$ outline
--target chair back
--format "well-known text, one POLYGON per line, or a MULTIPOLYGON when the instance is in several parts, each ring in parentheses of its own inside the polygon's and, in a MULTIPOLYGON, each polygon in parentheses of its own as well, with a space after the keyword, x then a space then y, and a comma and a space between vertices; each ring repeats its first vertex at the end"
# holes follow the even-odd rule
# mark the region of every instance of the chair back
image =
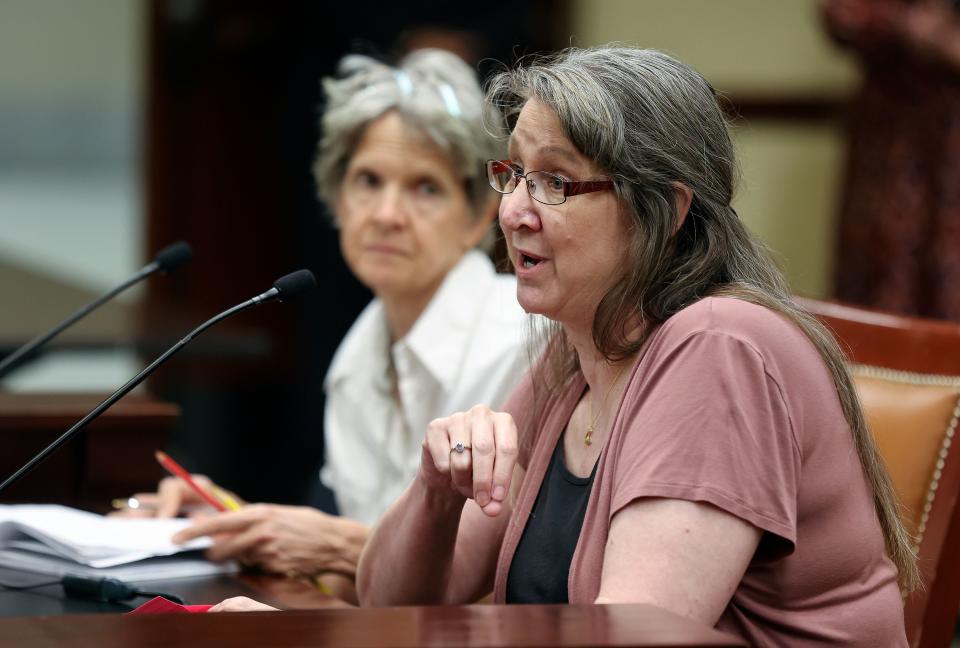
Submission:
POLYGON ((851 363, 851 370, 867 419, 901 501, 903 520, 915 539, 923 585, 905 599, 905 613, 908 641, 915 648, 930 648, 950 645, 960 607, 960 464, 960 448, 953 448, 960 411, 960 325, 895 315, 815 300, 797 300, 831 329, 851 363))

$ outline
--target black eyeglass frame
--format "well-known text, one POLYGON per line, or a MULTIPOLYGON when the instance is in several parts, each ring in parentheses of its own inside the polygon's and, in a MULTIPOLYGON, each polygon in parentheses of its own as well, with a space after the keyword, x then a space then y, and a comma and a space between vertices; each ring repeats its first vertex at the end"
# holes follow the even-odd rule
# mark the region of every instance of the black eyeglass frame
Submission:
POLYGON ((605 190, 613 189, 615 184, 612 180, 570 181, 559 176, 545 171, 528 171, 524 173, 510 160, 492 160, 486 160, 485 167, 488 182, 493 189, 499 193, 505 195, 513 193, 518 185, 521 178, 527 181, 527 176, 533 174, 540 174, 550 179, 558 181, 563 185, 563 199, 558 202, 547 202, 536 197, 533 192, 528 191, 531 198, 544 205, 557 205, 565 203, 568 197, 605 190), (499 165, 504 169, 500 173, 507 171, 512 172, 514 185, 509 191, 499 189, 495 183, 495 165, 499 165))

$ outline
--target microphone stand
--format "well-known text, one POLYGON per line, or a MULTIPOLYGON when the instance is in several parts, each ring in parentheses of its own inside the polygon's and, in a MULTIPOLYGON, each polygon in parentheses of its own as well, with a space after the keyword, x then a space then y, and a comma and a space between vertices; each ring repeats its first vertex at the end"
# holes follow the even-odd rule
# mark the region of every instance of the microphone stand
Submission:
POLYGON ((73 313, 70 317, 49 331, 36 337, 22 347, 0 360, 0 378, 2 378, 14 368, 20 361, 39 347, 44 345, 63 331, 115 296, 157 271, 156 263, 151 263, 143 268, 134 275, 107 293, 73 313))
POLYGON ((191 259, 192 253, 190 246, 181 240, 159 251, 154 260, 146 265, 129 278, 105 294, 80 309, 49 331, 38 336, 0 360, 0 380, 19 365, 21 360, 26 358, 66 329, 102 305, 130 287, 159 271, 168 274, 191 259))
MULTIPOLYGON (((32 459, 4 481, 0 486, 0 493, 15 483, 68 441, 93 420, 139 384, 164 362, 179 351, 195 337, 213 325, 235 314, 278 296, 279 292, 275 287, 262 294, 235 306, 213 317, 194 329, 154 361, 105 400, 32 459)), ((118 292, 123 288, 119 288, 114 292, 118 292)))

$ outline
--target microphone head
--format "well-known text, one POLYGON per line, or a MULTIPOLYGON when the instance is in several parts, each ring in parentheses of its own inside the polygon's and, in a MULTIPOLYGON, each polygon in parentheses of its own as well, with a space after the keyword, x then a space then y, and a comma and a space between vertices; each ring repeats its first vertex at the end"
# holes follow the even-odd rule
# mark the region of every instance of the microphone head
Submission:
POLYGON ((170 273, 189 261, 192 257, 192 249, 190 245, 183 241, 179 241, 164 248, 157 253, 155 260, 161 271, 165 273, 170 273))
POLYGON ((286 301, 294 298, 298 296, 302 293, 312 289, 316 286, 316 280, 312 272, 306 269, 302 269, 286 275, 273 282, 273 287, 277 289, 278 293, 277 297, 281 301, 286 301))

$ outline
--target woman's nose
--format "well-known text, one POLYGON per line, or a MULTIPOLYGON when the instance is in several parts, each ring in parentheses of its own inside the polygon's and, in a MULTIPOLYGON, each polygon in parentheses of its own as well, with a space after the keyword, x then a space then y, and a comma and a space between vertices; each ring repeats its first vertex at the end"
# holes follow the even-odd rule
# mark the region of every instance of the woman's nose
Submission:
POLYGON ((538 209, 538 204, 530 197, 525 180, 521 179, 512 193, 502 195, 499 213, 501 227, 505 230, 518 230, 524 227, 536 231, 541 228, 541 221, 538 209))
POLYGON ((375 221, 384 226, 397 226, 403 224, 407 217, 408 207, 400 191, 396 188, 391 188, 387 187, 378 198, 374 207, 373 216, 375 221))

